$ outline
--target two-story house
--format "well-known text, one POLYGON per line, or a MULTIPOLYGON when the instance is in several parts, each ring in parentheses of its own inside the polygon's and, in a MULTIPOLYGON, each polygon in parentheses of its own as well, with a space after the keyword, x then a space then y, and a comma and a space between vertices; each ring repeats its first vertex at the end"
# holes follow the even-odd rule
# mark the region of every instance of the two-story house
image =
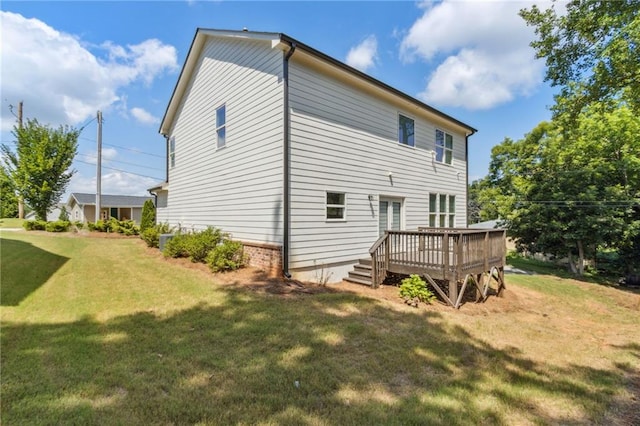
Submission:
POLYGON ((446 227, 467 227, 467 141, 475 129, 386 84, 282 33, 198 29, 160 126, 167 148, 167 182, 151 190, 158 198, 158 220, 189 229, 200 229, 212 225, 230 233, 234 239, 243 242, 254 264, 276 268, 299 279, 316 280, 320 275, 339 282, 360 258, 367 257, 369 249, 385 229, 415 229, 419 226, 446 227))

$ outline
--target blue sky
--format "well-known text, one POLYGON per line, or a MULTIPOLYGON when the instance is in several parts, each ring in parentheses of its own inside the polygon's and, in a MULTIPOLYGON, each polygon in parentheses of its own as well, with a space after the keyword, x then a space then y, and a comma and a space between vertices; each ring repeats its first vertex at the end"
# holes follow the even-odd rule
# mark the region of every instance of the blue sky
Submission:
POLYGON ((102 193, 144 195, 146 189, 164 178, 164 140, 157 130, 197 27, 282 32, 362 71, 480 130, 469 143, 469 172, 471 180, 484 176, 488 170, 491 148, 507 137, 519 139, 541 121, 549 118, 554 92, 543 80, 544 64, 528 45, 535 35, 516 14, 521 7, 529 7, 533 1, 446 1, 438 2, 203 2, 195 1, 93 2, 21 2, 3 1, 1 5, 1 102, 2 143, 12 143, 11 127, 16 123, 11 107, 24 100, 24 116, 54 125, 67 124, 83 128, 74 167, 77 171, 67 191, 95 192, 96 132, 95 112, 100 109, 104 115, 102 193))

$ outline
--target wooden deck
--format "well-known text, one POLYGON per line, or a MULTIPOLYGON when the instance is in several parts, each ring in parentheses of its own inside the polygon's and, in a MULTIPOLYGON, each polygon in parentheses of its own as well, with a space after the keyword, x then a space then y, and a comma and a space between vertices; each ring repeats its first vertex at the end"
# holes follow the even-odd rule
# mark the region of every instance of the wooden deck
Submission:
POLYGON ((486 299, 490 280, 495 280, 498 284, 498 293, 504 289, 504 269, 506 253, 505 231, 500 229, 483 230, 451 228, 420 228, 416 231, 386 231, 370 249, 372 265, 372 284, 374 288, 379 286, 384 280, 388 273, 409 274, 417 274, 425 277, 445 300, 454 307, 459 307, 466 286, 470 283, 477 287, 480 298, 486 299), (444 282, 445 289, 441 288, 444 282))

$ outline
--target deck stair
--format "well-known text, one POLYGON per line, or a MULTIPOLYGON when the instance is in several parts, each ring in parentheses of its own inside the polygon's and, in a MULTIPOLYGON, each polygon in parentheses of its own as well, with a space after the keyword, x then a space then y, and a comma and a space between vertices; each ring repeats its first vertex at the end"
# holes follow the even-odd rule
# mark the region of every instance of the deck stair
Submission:
POLYGON ((372 286, 372 261, 369 257, 369 259, 360 259, 358 264, 354 265, 354 270, 349 272, 347 277, 343 280, 350 282, 370 286, 372 286))

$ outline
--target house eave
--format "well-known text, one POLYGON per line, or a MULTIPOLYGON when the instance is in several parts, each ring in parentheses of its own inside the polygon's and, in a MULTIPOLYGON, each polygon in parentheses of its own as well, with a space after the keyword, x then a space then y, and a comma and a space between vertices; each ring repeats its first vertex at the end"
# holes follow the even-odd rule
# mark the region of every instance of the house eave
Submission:
POLYGON ((419 100, 377 79, 287 35, 282 33, 245 31, 208 29, 204 28, 197 28, 196 33, 187 54, 186 59, 175 86, 160 126, 159 133, 166 136, 170 134, 174 118, 183 95, 189 83, 191 76, 196 65, 205 42, 208 37, 217 37, 267 41, 271 41, 271 47, 275 49, 287 50, 294 44, 301 50, 309 55, 381 90, 399 99, 409 103, 431 115, 448 122, 462 129, 467 137, 477 132, 475 128, 454 118, 419 100))

